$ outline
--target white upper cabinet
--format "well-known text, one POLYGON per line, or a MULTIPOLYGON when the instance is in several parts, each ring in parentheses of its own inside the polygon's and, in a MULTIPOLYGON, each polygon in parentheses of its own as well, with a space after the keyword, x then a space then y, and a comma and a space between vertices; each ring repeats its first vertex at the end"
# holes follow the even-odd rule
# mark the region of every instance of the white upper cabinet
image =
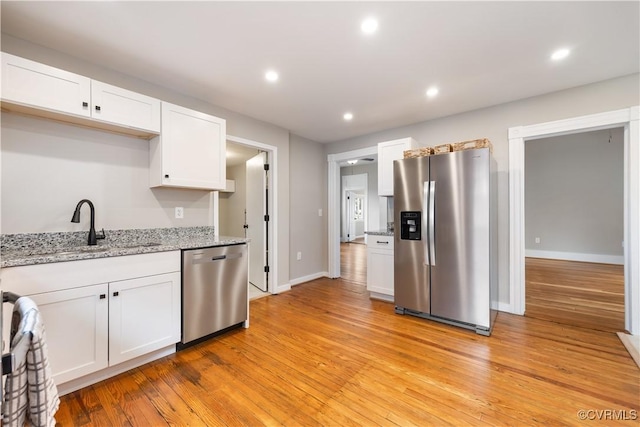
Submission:
POLYGON ((379 196, 393 196, 393 161, 403 159, 404 151, 417 148, 417 142, 412 138, 404 138, 400 139, 384 142, 378 144, 378 192, 379 196))
POLYGON ((92 117, 97 120, 129 127, 145 130, 156 133, 160 133, 160 108, 161 102, 157 99, 104 83, 97 81, 91 80, 92 117))
POLYGON ((147 138, 160 132, 160 101, 156 99, 97 81, 72 73, 2 52, 2 102, 4 108, 34 115, 147 138))
POLYGON ((48 111, 65 113, 82 117, 90 117, 91 90, 89 78, 2 52, 2 101, 24 106, 34 107, 48 111))
POLYGON ((211 190, 223 190, 226 186, 226 120, 168 103, 162 101, 162 114, 161 135, 151 139, 150 154, 150 187, 178 187, 211 190))

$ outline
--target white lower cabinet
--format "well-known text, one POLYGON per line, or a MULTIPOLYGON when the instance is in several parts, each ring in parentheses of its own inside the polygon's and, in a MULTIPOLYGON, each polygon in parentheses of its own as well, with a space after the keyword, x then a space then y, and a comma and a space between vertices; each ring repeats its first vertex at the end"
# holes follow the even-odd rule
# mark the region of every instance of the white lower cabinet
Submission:
POLYGON ((38 306, 45 325, 49 359, 54 381, 58 384, 101 370, 108 366, 108 301, 106 297, 108 290, 108 284, 101 284, 73 289, 38 294, 30 296, 38 306))
MULTIPOLYGON (((174 351, 181 334, 181 298, 180 251, 156 253, 5 268, 1 272, 3 289, 32 298, 39 308, 44 322, 50 365, 56 385, 80 383, 76 389, 108 377, 125 365, 128 369, 146 362, 140 361, 157 352, 174 351)), ((4 322, 11 321, 5 315, 4 322)))
POLYGON ((371 297, 389 301, 393 301, 394 291, 394 265, 393 236, 385 236, 369 235, 367 245, 367 289, 370 293, 371 297))
POLYGON ((175 343, 180 340, 180 273, 175 273, 159 275, 122 281, 109 284, 109 364, 114 365, 175 343))

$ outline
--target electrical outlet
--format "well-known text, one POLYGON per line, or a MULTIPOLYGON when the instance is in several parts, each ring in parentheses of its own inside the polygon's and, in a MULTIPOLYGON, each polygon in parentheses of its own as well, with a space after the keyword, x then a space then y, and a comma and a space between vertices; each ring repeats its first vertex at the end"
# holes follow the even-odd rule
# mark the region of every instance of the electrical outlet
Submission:
POLYGON ((539 244, 541 240, 539 239, 541 238, 537 237, 535 239, 535 243, 538 244, 539 244))
POLYGON ((297 259, 298 261, 302 259, 302 254, 299 250, 299 252, 297 252, 297 259))
POLYGON ((175 207, 175 218, 178 219, 183 219, 184 217, 184 211, 183 207, 175 207))

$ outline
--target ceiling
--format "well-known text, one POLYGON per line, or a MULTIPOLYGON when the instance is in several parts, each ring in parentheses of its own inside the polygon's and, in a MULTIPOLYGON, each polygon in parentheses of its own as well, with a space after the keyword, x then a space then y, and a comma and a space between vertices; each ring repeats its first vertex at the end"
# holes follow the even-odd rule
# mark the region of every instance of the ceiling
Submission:
POLYGON ((229 141, 226 141, 226 166, 229 167, 236 166, 246 162, 246 161, 255 156, 261 151, 257 149, 249 147, 229 141))
POLYGON ((0 1, 2 32, 177 91, 288 129, 295 134, 320 142, 330 142, 638 72, 640 61, 639 2, 234 2, 94 2, 16 2, 0 1), (363 18, 376 17, 379 31, 368 35, 359 30, 363 18), (563 46, 572 49, 569 57, 560 62, 550 61, 551 52, 563 46), (267 69, 277 70, 280 79, 273 84, 264 79, 267 69), (435 98, 426 98, 425 91, 435 85, 440 91, 435 98), (353 121, 343 121, 343 113, 352 112, 353 121))

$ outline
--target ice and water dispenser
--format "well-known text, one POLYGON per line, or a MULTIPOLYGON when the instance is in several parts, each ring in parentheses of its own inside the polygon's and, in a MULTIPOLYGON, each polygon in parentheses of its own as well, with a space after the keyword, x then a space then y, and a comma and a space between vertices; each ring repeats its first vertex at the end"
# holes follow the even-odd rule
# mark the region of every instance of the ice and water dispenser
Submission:
POLYGON ((422 212, 418 211, 400 211, 400 238, 403 240, 421 240, 421 220, 422 212))

